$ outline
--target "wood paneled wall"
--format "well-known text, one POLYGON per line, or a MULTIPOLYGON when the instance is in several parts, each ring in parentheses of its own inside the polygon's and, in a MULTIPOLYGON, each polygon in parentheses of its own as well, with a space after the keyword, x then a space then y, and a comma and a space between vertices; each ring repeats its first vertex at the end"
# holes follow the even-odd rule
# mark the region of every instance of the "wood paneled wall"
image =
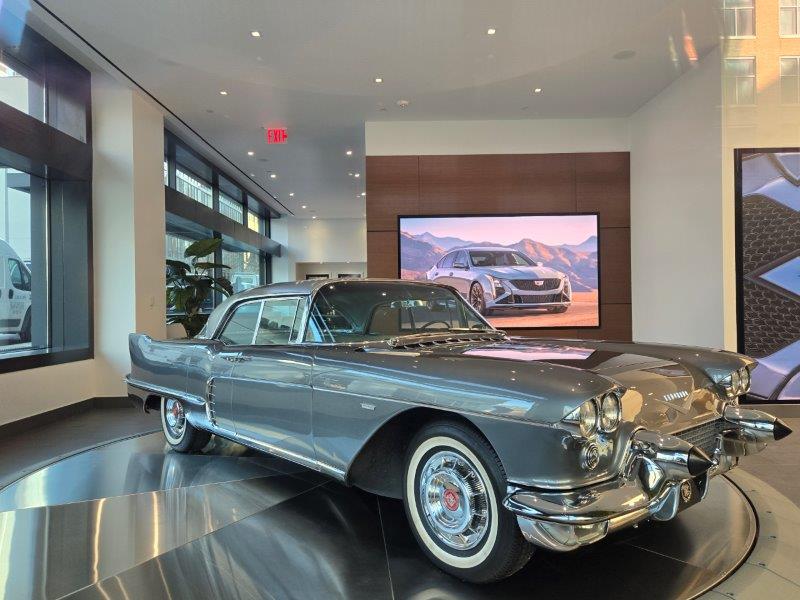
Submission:
POLYGON ((513 334, 539 336, 626 340, 631 338, 630 199, 629 152, 514 155, 390 156, 369 156, 366 161, 367 251, 369 277, 398 277, 398 215, 489 214, 599 212, 600 242, 600 297, 601 327, 596 329, 547 329, 513 330, 513 334))

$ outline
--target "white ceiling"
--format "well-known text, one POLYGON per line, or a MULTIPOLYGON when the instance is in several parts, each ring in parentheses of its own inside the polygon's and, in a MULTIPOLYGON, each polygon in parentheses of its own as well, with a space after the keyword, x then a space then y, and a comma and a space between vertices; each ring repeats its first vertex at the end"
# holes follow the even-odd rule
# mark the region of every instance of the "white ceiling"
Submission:
POLYGON ((298 216, 361 217, 364 211, 364 121, 429 120, 617 117, 629 115, 690 67, 691 45, 700 57, 720 42, 715 0, 282 0, 40 0, 49 9, 199 133, 243 171, 250 174, 298 216), (289 144, 266 145, 263 127, 272 124, 288 126, 289 144), (612 55, 625 50, 635 50, 635 57, 620 61, 612 55), (411 102, 404 110, 395 104, 401 98, 411 102), (252 29, 262 32, 260 39, 250 36, 252 29), (540 95, 530 93, 535 86, 544 89, 540 95), (373 83, 378 74, 384 78, 384 84, 373 83), (486 32, 490 26, 498 31, 491 37, 486 32), (363 174, 358 180, 347 172, 363 174))

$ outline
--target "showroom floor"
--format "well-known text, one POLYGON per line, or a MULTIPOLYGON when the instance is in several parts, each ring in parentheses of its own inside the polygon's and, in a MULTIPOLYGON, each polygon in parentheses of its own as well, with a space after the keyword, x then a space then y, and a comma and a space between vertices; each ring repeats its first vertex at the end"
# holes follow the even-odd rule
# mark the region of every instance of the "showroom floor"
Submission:
MULTIPOLYGON (((800 527, 797 482, 786 473, 798 473, 800 436, 792 436, 753 458, 731 478, 746 492, 759 514, 759 528, 740 492, 724 478, 717 479, 706 501, 667 524, 643 525, 573 554, 542 553, 521 572, 499 586, 469 586, 439 572, 424 559, 409 532, 401 504, 344 487, 308 470, 220 441, 200 455, 180 455, 165 450, 155 417, 130 408, 97 409, 0 441, 0 497, 0 533, 9 526, 26 535, 0 537, 0 551, 14 557, 2 589, 19 591, 14 597, 136 598, 181 597, 292 598, 296 597, 437 598, 528 597, 531 590, 563 597, 585 597, 586 581, 600 580, 609 571, 619 573, 618 564, 637 565, 612 588, 593 589, 591 597, 688 597, 702 591, 737 566, 756 537, 759 541, 746 563, 707 597, 760 598, 767 589, 774 598, 800 597, 795 559, 799 544, 788 529, 800 527)), ((800 419, 786 420, 798 432, 800 419)))

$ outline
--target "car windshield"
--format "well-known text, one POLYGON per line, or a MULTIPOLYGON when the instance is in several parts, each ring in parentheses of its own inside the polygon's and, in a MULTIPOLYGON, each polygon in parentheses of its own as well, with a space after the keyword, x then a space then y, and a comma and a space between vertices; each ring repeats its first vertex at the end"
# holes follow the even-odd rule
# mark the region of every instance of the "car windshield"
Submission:
POLYGON ((317 293, 311 309, 306 336, 306 342, 341 343, 379 340, 404 335, 426 333, 485 331, 492 329, 474 313, 459 296, 448 289, 432 285, 397 282, 375 282, 343 281, 324 285, 317 293))
POLYGON ((512 251, 492 250, 482 250, 480 251, 470 251, 470 258, 473 266, 480 267, 513 266, 532 266, 536 263, 522 253, 512 251))

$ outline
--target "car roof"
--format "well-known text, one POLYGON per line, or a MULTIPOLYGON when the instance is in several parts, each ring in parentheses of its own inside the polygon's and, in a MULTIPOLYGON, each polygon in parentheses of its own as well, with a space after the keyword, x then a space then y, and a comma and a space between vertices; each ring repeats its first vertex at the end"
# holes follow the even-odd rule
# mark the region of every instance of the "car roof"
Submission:
POLYGON ((315 279, 300 281, 275 283, 253 288, 239 292, 228 297, 213 310, 203 330, 197 337, 202 338, 208 338, 214 333, 228 311, 231 305, 250 299, 255 299, 267 297, 290 296, 306 296, 313 295, 319 289, 328 284, 345 284, 354 282, 415 284, 425 286, 448 287, 433 282, 382 278, 345 278, 341 279, 315 279))
POLYGON ((450 252, 454 252, 459 250, 470 251, 512 251, 519 252, 515 248, 511 248, 499 246, 469 246, 466 247, 454 249, 450 252))

